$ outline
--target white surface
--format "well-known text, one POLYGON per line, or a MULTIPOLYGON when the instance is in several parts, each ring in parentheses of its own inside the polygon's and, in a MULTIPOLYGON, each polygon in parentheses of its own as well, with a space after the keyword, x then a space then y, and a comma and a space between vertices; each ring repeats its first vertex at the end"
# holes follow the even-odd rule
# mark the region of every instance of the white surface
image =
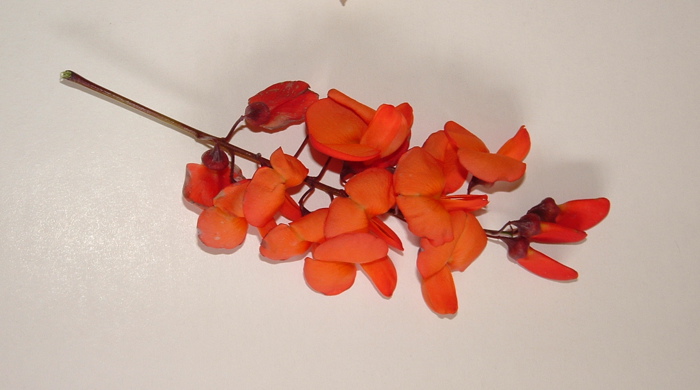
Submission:
MULTIPOLYGON (((700 31, 697 26, 700 4, 691 2, 417 1, 330 0, 228 1, 41 1, 5 1, 0 19, 0 132, 1 199, 0 218, 0 389, 249 388, 474 388, 491 389, 692 388, 699 381, 699 213, 700 31), (534 138, 525 182, 515 191, 492 196, 491 212, 481 219, 490 228, 518 215, 547 195, 559 200, 606 196, 613 202, 610 216, 580 245, 546 247, 546 252, 577 269, 581 275, 576 283, 561 284, 536 278, 506 259, 504 248, 493 244, 465 273, 455 275, 461 308, 455 319, 439 319, 423 303, 414 269, 415 247, 406 239, 404 256, 395 255, 400 281, 393 299, 382 299, 362 274, 351 290, 335 298, 318 295, 304 284, 300 262, 273 264, 259 260, 255 236, 231 256, 205 252, 195 241, 196 214, 184 206, 180 196, 185 163, 197 161, 203 148, 178 132, 58 82, 59 73, 67 68, 193 126, 222 135, 242 111, 246 98, 275 81, 305 79, 320 93, 335 87, 370 105, 408 101, 415 107, 414 145, 449 120, 459 121, 496 148, 524 122, 534 138)), ((276 144, 293 146, 300 134, 240 136, 240 143, 268 155, 276 144)))

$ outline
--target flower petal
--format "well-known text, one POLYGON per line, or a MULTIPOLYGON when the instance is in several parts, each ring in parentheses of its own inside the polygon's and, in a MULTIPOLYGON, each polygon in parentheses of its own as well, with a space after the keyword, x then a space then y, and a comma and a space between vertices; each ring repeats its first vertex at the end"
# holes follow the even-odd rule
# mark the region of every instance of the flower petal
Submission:
POLYGON ((464 271, 482 252, 487 244, 487 238, 484 230, 474 215, 470 213, 460 212, 451 213, 453 224, 453 229, 456 236, 454 240, 455 244, 453 251, 448 262, 449 267, 454 271, 464 271))
POLYGON ((354 176, 346 183, 345 190, 351 199, 363 207, 369 217, 383 214, 391 208, 395 203, 395 196, 393 190, 393 177, 391 173, 385 169, 379 168, 369 168, 354 176))
POLYGON ((458 309, 458 302, 452 273, 448 267, 444 266, 442 269, 428 278, 422 280, 422 291, 424 299, 428 306, 437 314, 446 315, 455 314, 458 309))
POLYGON ((573 280, 578 278, 578 272, 562 264, 538 251, 531 248, 528 248, 526 257, 516 260, 519 264, 531 272, 541 277, 554 280, 564 281, 573 280))
POLYGON ((247 231, 248 225, 244 219, 228 213, 221 209, 215 207, 211 207, 204 210, 199 216, 197 224, 198 233, 198 237, 201 242, 208 247, 232 249, 238 246, 244 241, 247 231))
POLYGON ((461 165, 476 177, 486 182, 491 183, 498 181, 505 181, 512 182, 518 180, 524 175, 526 166, 525 163, 507 156, 464 149, 458 150, 458 155, 461 165))
POLYGON ((280 224, 275 227, 266 234, 261 242, 260 249, 260 253, 268 259, 277 260, 285 260, 291 257, 303 254, 310 248, 311 243, 305 240, 301 237, 287 224, 280 224))
POLYGON ((285 187, 290 188, 301 184, 306 178, 309 171, 300 160, 293 156, 285 154, 280 147, 271 154, 270 161, 272 167, 284 180, 285 187))
POLYGON ((318 100, 318 94, 310 90, 308 83, 301 81, 287 81, 274 84, 247 100, 249 104, 246 110, 246 124, 253 128, 259 128, 270 131, 280 130, 292 124, 302 122, 307 108, 313 103, 318 100))
POLYGON ((337 295, 349 289, 354 283, 357 271, 356 265, 351 263, 321 261, 307 257, 304 262, 303 272, 306 282, 313 290, 326 295, 337 295))
POLYGON ((208 168, 202 164, 191 163, 186 165, 186 175, 183 187, 183 197, 187 200, 203 207, 209 207, 213 205, 213 198, 225 187, 231 183, 230 178, 230 167, 223 170, 213 170, 208 168))
POLYGON ((275 171, 271 168, 267 167, 260 167, 255 173, 249 184, 244 196, 243 209, 245 217, 251 225, 258 227, 264 225, 273 218, 285 201, 285 187, 283 183, 283 178, 275 171))
POLYGON ((532 242, 552 244, 559 243, 574 243, 579 242, 585 239, 587 235, 584 231, 566 227, 560 224, 544 222, 540 222, 540 232, 529 238, 532 242))
POLYGON ((377 216, 370 219, 369 230, 370 232, 378 237, 383 239, 389 246, 397 250, 402 251, 404 249, 401 241, 397 234, 377 216))
POLYGON ((352 111, 366 123, 370 122, 374 116, 376 112, 375 110, 359 102, 345 94, 335 89, 329 90, 327 95, 329 99, 331 99, 337 103, 352 111))
POLYGON ((366 263, 360 264, 360 265, 380 293, 386 297, 391 297, 395 289, 397 282, 397 273, 394 265, 388 256, 381 259, 366 263))
POLYGON ((369 224, 368 218, 365 212, 360 205, 350 198, 338 197, 332 201, 328 209, 328 214, 325 222, 324 233, 326 238, 331 238, 345 233, 356 232, 367 232, 369 224))
POLYGON ((447 136, 458 149, 463 149, 488 153, 489 150, 480 138, 475 135, 462 126, 453 121, 450 121, 445 124, 444 129, 447 136))
POLYGON ((445 267, 453 252, 455 244, 454 240, 442 244, 438 246, 432 245, 428 239, 422 238, 420 241, 420 250, 417 257, 417 268, 422 278, 426 279, 440 271, 445 267))
POLYGON ((324 233, 324 227, 328 212, 328 208, 322 208, 314 211, 290 223, 290 227, 301 237, 305 240, 311 242, 319 242, 323 240, 325 236, 324 233))
POLYGON ((387 255, 388 249, 388 245, 381 239, 369 233, 346 233, 329 239, 318 245, 313 251, 314 258, 318 260, 338 262, 357 263, 365 263, 380 259, 387 255))
POLYGON ((443 193, 448 194, 453 193, 462 187, 466 180, 468 173, 464 167, 460 164, 457 153, 457 148, 451 143, 444 130, 433 133, 427 138, 422 147, 423 149, 440 162, 445 178, 445 187, 443 193))
POLYGON ((415 147, 408 150, 399 160, 394 175, 394 189, 397 194, 406 195, 415 195, 438 196, 442 195, 445 185, 445 179, 438 161, 427 152, 419 147, 415 147))
POLYGON ((437 246, 453 239, 453 234, 451 225, 449 212, 444 208, 439 200, 422 196, 400 196, 397 197, 397 204, 405 218, 410 231, 417 236, 428 238, 432 244, 437 246))
POLYGON ((250 180, 244 180, 233 184, 232 184, 222 189, 213 200, 213 205, 218 208, 230 214, 240 217, 244 217, 243 204, 244 196, 250 182, 250 180))
POLYGON ((580 230, 587 230, 598 224, 608 215, 610 208, 610 201, 606 198, 597 198, 595 199, 587 199, 575 200, 559 205, 560 212, 556 218, 556 223, 561 225, 580 230))
POLYGON ((364 161, 379 156, 380 151, 369 146, 360 144, 360 140, 367 127, 366 123, 351 110, 330 99, 321 99, 308 108, 306 118, 310 144, 315 149, 329 156, 338 158, 345 161, 364 161))
POLYGON ((361 144, 370 146, 381 152, 379 157, 384 157, 391 154, 395 151, 403 144, 410 133, 410 129, 403 115, 392 105, 383 104, 378 109, 374 117, 369 123, 367 128, 363 134, 360 141, 361 144))
POLYGON ((508 140, 497 152, 497 154, 507 156, 519 161, 523 161, 529 152, 531 144, 529 134, 525 126, 521 126, 515 136, 508 140))

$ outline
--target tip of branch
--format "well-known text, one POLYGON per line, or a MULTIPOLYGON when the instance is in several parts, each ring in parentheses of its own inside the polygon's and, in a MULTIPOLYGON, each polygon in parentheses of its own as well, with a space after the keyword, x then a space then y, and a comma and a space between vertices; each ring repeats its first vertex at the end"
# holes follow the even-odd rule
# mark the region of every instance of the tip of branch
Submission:
POLYGON ((74 72, 70 70, 66 70, 60 73, 60 81, 70 80, 73 77, 74 73, 74 72))

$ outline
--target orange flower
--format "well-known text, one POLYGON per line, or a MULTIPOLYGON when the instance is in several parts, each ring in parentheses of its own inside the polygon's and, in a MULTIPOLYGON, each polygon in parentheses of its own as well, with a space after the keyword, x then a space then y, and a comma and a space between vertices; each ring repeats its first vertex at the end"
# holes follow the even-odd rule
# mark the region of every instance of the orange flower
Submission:
POLYGON ((525 172, 526 165, 522 162, 529 152, 530 146, 530 139, 529 134, 524 126, 519 129, 515 136, 506 142, 496 153, 492 153, 479 138, 455 122, 451 121, 445 124, 445 133, 458 149, 458 157, 461 164, 466 169, 475 177, 486 183, 492 183, 498 181, 515 181, 521 178, 525 172))
POLYGON ((541 277, 553 280, 564 281, 574 280, 578 278, 578 273, 574 269, 562 264, 529 246, 529 240, 523 237, 518 238, 500 238, 507 244, 509 256, 517 261, 523 267, 533 273, 541 277))
POLYGON ((275 84, 260 92, 248 100, 248 105, 245 112, 245 120, 247 125, 254 129, 260 129, 268 131, 275 131, 283 129, 293 124, 303 123, 307 109, 310 105, 318 100, 318 94, 310 90, 308 83, 301 81, 288 81, 275 84))
POLYGON ((213 206, 206 209, 200 214, 197 222, 198 236, 201 242, 207 246, 214 248, 221 248, 232 249, 240 245, 244 240, 247 233, 248 225, 243 213, 243 198, 251 180, 245 180, 240 182, 232 184, 224 188, 213 200, 213 206))
POLYGON ((409 230, 416 236, 428 238, 433 245, 438 246, 446 242, 452 241, 454 237, 450 220, 450 211, 456 210, 473 211, 482 208, 488 203, 487 195, 457 195, 449 196, 445 195, 446 180, 442 168, 437 160, 421 147, 414 147, 405 153, 399 160, 394 175, 394 189, 398 196, 396 200, 398 206, 407 222, 409 230))
POLYGON ((324 228, 325 220, 328 214, 328 208, 323 208, 310 213, 288 224, 279 224, 265 234, 260 247, 260 253, 267 258, 274 260, 285 260, 295 256, 301 255, 307 252, 313 243, 321 242, 324 238, 323 232, 324 228))
POLYGON ((208 168, 202 164, 192 163, 186 165, 186 175, 183 187, 183 198, 202 207, 211 207, 215 196, 225 187, 231 183, 229 166, 221 170, 216 170, 208 168))
POLYGON ((434 247, 428 239, 421 239, 421 250, 418 255, 417 266, 421 277, 422 291, 426 302, 431 309, 437 313, 443 315, 456 313, 458 306, 456 292, 451 271, 464 271, 478 256, 486 246, 487 238, 483 229, 473 214, 460 211, 450 212, 451 224, 455 237, 452 241, 434 247))
POLYGON ((270 157, 271 167, 261 167, 255 173, 245 194, 243 206, 245 217, 251 225, 258 227, 266 225, 275 215, 286 202, 286 190, 302 183, 307 176, 308 170, 299 160, 292 156, 284 154, 280 147, 270 157))
POLYGON ((385 104, 381 105, 376 111, 334 89, 328 92, 328 98, 321 99, 309 107, 306 117, 310 144, 317 150, 329 156, 346 161, 366 161, 388 157, 403 146, 409 136, 413 118, 411 106, 406 103, 396 106, 385 104))

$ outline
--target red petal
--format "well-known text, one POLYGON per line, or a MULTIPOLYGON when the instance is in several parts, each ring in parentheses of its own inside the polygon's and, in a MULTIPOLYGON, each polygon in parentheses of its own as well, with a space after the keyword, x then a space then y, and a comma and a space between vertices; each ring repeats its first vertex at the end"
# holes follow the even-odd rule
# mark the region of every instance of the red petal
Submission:
POLYGON ((449 194, 454 192, 461 188, 465 182, 468 175, 467 171, 460 163, 457 154, 457 149, 448 138, 444 131, 441 130, 430 135, 423 144, 422 148, 440 162, 446 182, 444 190, 444 194, 449 194))
POLYGON ((283 203, 279 211, 281 215, 291 221, 294 221, 302 217, 301 209, 297 202, 288 194, 290 193, 285 192, 285 198, 283 203))
POLYGON ((321 99, 312 105, 307 112, 307 128, 309 136, 309 141, 312 147, 329 156, 338 158, 347 161, 365 161, 378 156, 380 151, 369 146, 360 144, 360 140, 367 127, 366 123, 351 110, 330 99, 321 99))
POLYGON ((213 198, 225 187, 231 183, 230 178, 230 167, 219 171, 210 169, 201 164, 191 163, 186 165, 186 175, 183 190, 183 197, 189 201, 197 204, 203 207, 209 207, 213 205, 213 198))
POLYGON ((271 131, 279 130, 295 123, 299 123, 303 121, 306 110, 311 104, 318 100, 318 94, 309 90, 309 85, 302 81, 288 81, 275 84, 265 89, 249 99, 249 107, 255 103, 263 103, 266 107, 267 113, 259 118, 257 115, 246 115, 246 123, 252 127, 256 127, 271 131))
POLYGON ((380 152, 380 157, 388 156, 398 149, 405 141, 409 134, 410 130, 404 117, 394 106, 384 104, 379 107, 374 117, 369 123, 360 141, 360 143, 374 148, 380 152))
POLYGON ((525 126, 521 126, 517 133, 500 148, 497 153, 498 154, 510 157, 516 160, 523 161, 529 152, 531 144, 529 134, 525 126))
POLYGON ((440 201, 443 207, 448 211, 460 210, 463 211, 473 211, 478 210, 484 207, 488 204, 488 195, 453 195, 443 197, 440 201))
POLYGON ((336 295, 341 293, 348 289, 353 285, 357 271, 356 265, 351 263, 331 262, 315 260, 311 258, 307 257, 304 262, 303 270, 305 279, 307 283, 313 290, 326 295, 336 295))
POLYGON ((587 235, 584 231, 570 228, 554 223, 540 222, 540 233, 534 235, 530 238, 533 242, 553 244, 558 243, 572 243, 579 242, 585 239, 587 235))
POLYGON ((211 207, 204 210, 200 215, 197 223, 198 237, 204 245, 214 248, 221 248, 232 249, 238 246, 244 241, 247 231, 248 225, 244 219, 230 214, 216 207, 211 207))
POLYGON ((285 187, 290 188, 301 184, 307 177, 309 170, 295 157, 290 155, 284 154, 281 147, 271 154, 270 160, 272 167, 284 180, 285 187))
POLYGON ((313 252, 315 259, 326 261, 354 263, 365 263, 380 259, 386 256, 388 251, 388 246, 383 240, 369 233, 347 233, 329 239, 318 245, 313 252))
POLYGON ((367 215, 371 217, 382 214, 389 210, 395 204, 395 198, 393 190, 393 175, 385 169, 379 168, 369 168, 354 176, 349 180, 345 186, 345 190, 351 199, 363 207, 367 215))
POLYGON ((424 299, 428 306, 437 314, 446 315, 455 314, 458 309, 458 304, 454 282, 450 269, 446 266, 430 277, 422 281, 422 291, 424 299))
POLYGON ((529 248, 527 252, 527 256, 516 260, 519 264, 531 272, 544 278, 555 280, 564 281, 573 280, 578 278, 578 273, 574 270, 564 265, 536 250, 529 248))
POLYGON ((347 108, 352 111, 366 123, 370 122, 374 116, 376 112, 375 110, 361 103, 339 91, 335 89, 331 89, 328 93, 328 97, 337 103, 347 108))
POLYGON ((234 183, 222 189, 218 195, 214 198, 213 203, 214 206, 230 214, 240 217, 244 217, 243 208, 243 201, 244 195, 251 180, 244 180, 240 182, 234 183))
POLYGON ((378 237, 383 239, 389 246, 397 250, 402 251, 404 249, 401 241, 397 234, 378 217, 374 217, 369 220, 370 223, 369 228, 370 232, 378 237))
POLYGON ((588 230, 603 220, 608 215, 610 208, 610 201, 606 198, 598 198, 596 199, 586 199, 569 201, 559 206, 560 212, 556 219, 556 223, 561 225, 580 230, 588 230))
POLYGON ((380 293, 386 297, 391 297, 395 289, 397 282, 397 273, 394 265, 388 256, 372 262, 360 264, 363 269, 380 293))
POLYGON ((455 244, 448 264, 452 270, 463 271, 479 256, 486 246, 487 242, 486 234, 478 221, 474 215, 470 213, 458 212, 451 213, 453 224, 453 229, 456 236, 454 240, 455 244))
POLYGON ((449 121, 444 125, 445 132, 448 137, 457 148, 488 153, 489 150, 480 138, 475 135, 462 126, 453 121, 449 121))

